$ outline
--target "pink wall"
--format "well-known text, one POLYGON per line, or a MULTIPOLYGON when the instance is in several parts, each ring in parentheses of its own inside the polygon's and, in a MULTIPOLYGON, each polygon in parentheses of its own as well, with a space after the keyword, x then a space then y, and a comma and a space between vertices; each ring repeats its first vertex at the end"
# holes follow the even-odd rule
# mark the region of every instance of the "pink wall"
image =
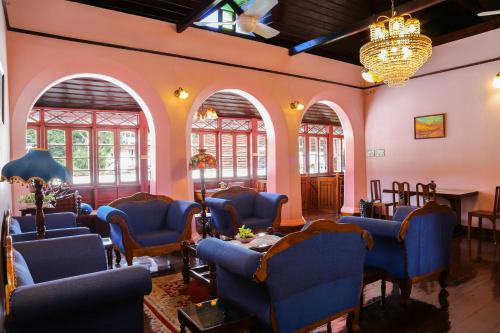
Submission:
MULTIPOLYGON (((393 180, 408 181, 414 186, 418 181, 427 182, 432 179, 442 188, 453 188, 481 191, 478 198, 465 201, 462 210, 462 220, 465 224, 467 211, 478 208, 491 210, 495 186, 500 185, 500 155, 499 151, 500 133, 500 90, 492 88, 491 84, 495 75, 500 69, 500 61, 410 80, 407 85, 397 88, 380 87, 370 90, 365 97, 366 109, 366 129, 365 133, 366 149, 385 149, 386 157, 370 157, 366 158, 367 179, 381 179, 383 187, 389 187, 393 180), (413 125, 413 116, 446 112, 447 136, 440 139, 414 140, 413 125)), ((420 72, 423 73, 498 57, 500 53, 500 28, 493 31, 434 48, 431 60, 420 72)))
MULTIPOLYGON (((300 178, 298 170, 298 130, 303 114, 289 109, 289 103, 296 98, 309 105, 321 100, 330 101, 346 126, 351 129, 346 176, 346 197, 344 211, 353 212, 357 201, 365 192, 363 95, 361 90, 336 85, 208 63, 64 41, 8 32, 9 70, 13 79, 11 83, 11 100, 12 128, 17 128, 12 137, 12 158, 20 157, 24 151, 25 124, 28 111, 36 99, 50 84, 69 75, 85 73, 101 74, 118 80, 137 93, 149 110, 150 119, 156 135, 156 192, 169 194, 177 198, 191 198, 192 193, 187 164, 189 145, 188 135, 192 116, 197 107, 210 95, 222 89, 235 89, 246 93, 260 105, 268 131, 274 134, 269 141, 270 190, 288 194, 290 200, 284 209, 284 219, 289 223, 301 222, 300 178), (191 97, 184 102, 175 98, 172 92, 180 86, 189 90, 191 97)), ((189 29, 183 34, 175 33, 173 25, 64 1, 51 0, 42 2, 20 1, 13 2, 8 6, 11 26, 83 38, 110 42, 242 64, 359 85, 359 67, 310 55, 289 57, 285 49, 195 29, 189 29), (24 10, 29 5, 31 10, 24 10)))

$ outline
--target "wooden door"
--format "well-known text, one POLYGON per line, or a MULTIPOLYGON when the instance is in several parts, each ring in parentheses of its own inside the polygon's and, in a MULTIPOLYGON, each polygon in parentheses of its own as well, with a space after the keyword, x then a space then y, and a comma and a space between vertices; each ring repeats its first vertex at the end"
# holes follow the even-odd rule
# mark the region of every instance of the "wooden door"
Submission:
POLYGON ((334 213, 338 212, 339 206, 339 186, 338 177, 318 177, 316 181, 317 186, 317 198, 318 210, 322 212, 329 213, 334 213))

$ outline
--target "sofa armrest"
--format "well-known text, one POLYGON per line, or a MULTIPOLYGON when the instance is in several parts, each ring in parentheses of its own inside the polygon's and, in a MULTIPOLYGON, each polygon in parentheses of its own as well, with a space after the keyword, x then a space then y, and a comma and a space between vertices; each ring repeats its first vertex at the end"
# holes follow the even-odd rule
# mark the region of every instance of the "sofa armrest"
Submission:
POLYGON ((212 216, 213 224, 217 231, 227 236, 233 237, 237 233, 237 229, 241 226, 240 218, 237 212, 236 208, 231 200, 219 198, 207 198, 206 201, 207 206, 210 210, 212 216))
POLYGON ((197 257, 222 267, 231 272, 242 276, 246 278, 251 279, 259 266, 262 258, 262 254, 256 251, 250 250, 245 247, 215 238, 208 238, 199 242, 197 249, 197 257))
POLYGON ((14 248, 22 254, 26 262, 35 282, 38 283, 84 274, 105 270, 107 269, 106 253, 100 235, 90 234, 88 235, 82 235, 58 238, 40 240, 14 243, 14 248))
POLYGON ((206 203, 207 207, 211 210, 224 211, 228 211, 229 207, 234 207, 231 200, 219 198, 214 198, 208 197, 210 198, 206 198, 206 203))
POLYGON ((167 222, 167 229, 174 230, 182 234, 182 239, 187 239, 191 237, 190 228, 192 219, 195 214, 201 212, 202 206, 197 203, 192 201, 182 200, 174 200, 170 205, 168 209, 167 222))
MULTIPOLYGON (((71 212, 64 212, 60 213, 53 213, 45 215, 45 224, 47 230, 68 228, 72 228, 77 227, 76 214, 71 212)), ((13 218, 17 220, 21 228, 22 232, 27 232, 36 231, 36 220, 35 216, 14 216, 13 218)))
POLYGON ((399 233, 401 226, 400 222, 370 218, 357 217, 351 216, 345 216, 340 219, 339 223, 350 223, 355 224, 370 232, 371 235, 375 237, 382 237, 391 238, 395 240, 399 240, 399 233))
POLYGON ((138 299, 151 292, 151 277, 149 271, 142 267, 135 266, 87 274, 25 286, 18 287, 11 296, 11 315, 10 320, 17 322, 30 322, 43 321, 49 318, 55 318, 88 312, 89 310, 122 302, 128 299, 138 299))
POLYGON ((281 212, 281 206, 288 202, 288 197, 285 195, 277 193, 261 192, 256 196, 254 214, 256 217, 263 218, 269 218, 274 220, 281 212))
MULTIPOLYGON (((89 228, 83 227, 75 227, 77 228, 54 229, 45 231, 45 239, 81 235, 90 234, 89 228)), ((30 241, 37 240, 37 231, 33 231, 19 234, 12 234, 12 239, 14 243, 26 241, 30 241)))
POLYGON ((129 218, 127 214, 121 210, 110 206, 100 206, 97 211, 96 214, 99 219, 109 224, 111 237, 114 244, 120 248, 124 252, 126 252, 126 247, 135 248, 141 247, 137 243, 133 236, 133 229, 129 222, 129 218))
POLYGON ((419 208, 415 206, 399 206, 393 216, 393 221, 403 222, 408 215, 413 211, 419 208))

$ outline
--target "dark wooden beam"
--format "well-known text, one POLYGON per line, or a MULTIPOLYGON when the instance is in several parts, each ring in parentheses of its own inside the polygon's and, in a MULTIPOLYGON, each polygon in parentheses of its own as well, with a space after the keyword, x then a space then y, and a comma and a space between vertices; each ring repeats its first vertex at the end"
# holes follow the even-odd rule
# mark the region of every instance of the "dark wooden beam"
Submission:
POLYGON ((228 0, 203 0, 185 19, 179 22, 176 26, 176 32, 181 33, 189 27, 196 21, 206 14, 210 13, 212 11, 218 7, 228 2, 228 0))
POLYGON ((237 16, 241 15, 244 12, 239 5, 236 4, 234 0, 229 0, 228 3, 228 4, 233 10, 237 16))
MULTIPOLYGON (((304 52, 310 51, 321 46, 323 46, 359 33, 368 29, 370 24, 371 24, 380 16, 391 16, 391 11, 390 9, 376 15, 373 15, 363 20, 358 22, 351 27, 340 29, 331 33, 321 36, 294 46, 289 49, 289 55, 295 55, 304 52)), ((409 13, 413 13, 435 5, 443 2, 446 0, 415 0, 406 3, 395 8, 395 11, 400 14, 409 13)))

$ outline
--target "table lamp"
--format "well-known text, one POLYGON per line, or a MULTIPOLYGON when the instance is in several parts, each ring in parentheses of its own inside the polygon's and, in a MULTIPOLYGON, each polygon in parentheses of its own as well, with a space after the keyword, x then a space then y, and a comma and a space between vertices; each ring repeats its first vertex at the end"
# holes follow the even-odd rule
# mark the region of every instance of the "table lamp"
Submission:
POLYGON ((70 182, 70 177, 66 168, 54 160, 50 152, 45 149, 30 149, 23 157, 9 162, 2 168, 1 175, 1 181, 8 181, 11 183, 17 182, 26 185, 35 187, 36 222, 37 234, 37 239, 43 239, 45 236, 45 219, 43 211, 43 196, 42 187, 46 185, 53 179, 59 179, 63 182, 70 182))
POLYGON ((212 169, 216 168, 217 164, 216 159, 213 155, 206 153, 206 149, 199 148, 198 153, 191 157, 190 161, 190 165, 192 170, 200 170, 201 188, 201 194, 202 198, 201 202, 202 208, 201 216, 202 222, 202 237, 205 238, 207 234, 206 227, 207 220, 206 215, 206 205, 205 201, 206 195, 205 180, 204 176, 205 169, 212 169))

